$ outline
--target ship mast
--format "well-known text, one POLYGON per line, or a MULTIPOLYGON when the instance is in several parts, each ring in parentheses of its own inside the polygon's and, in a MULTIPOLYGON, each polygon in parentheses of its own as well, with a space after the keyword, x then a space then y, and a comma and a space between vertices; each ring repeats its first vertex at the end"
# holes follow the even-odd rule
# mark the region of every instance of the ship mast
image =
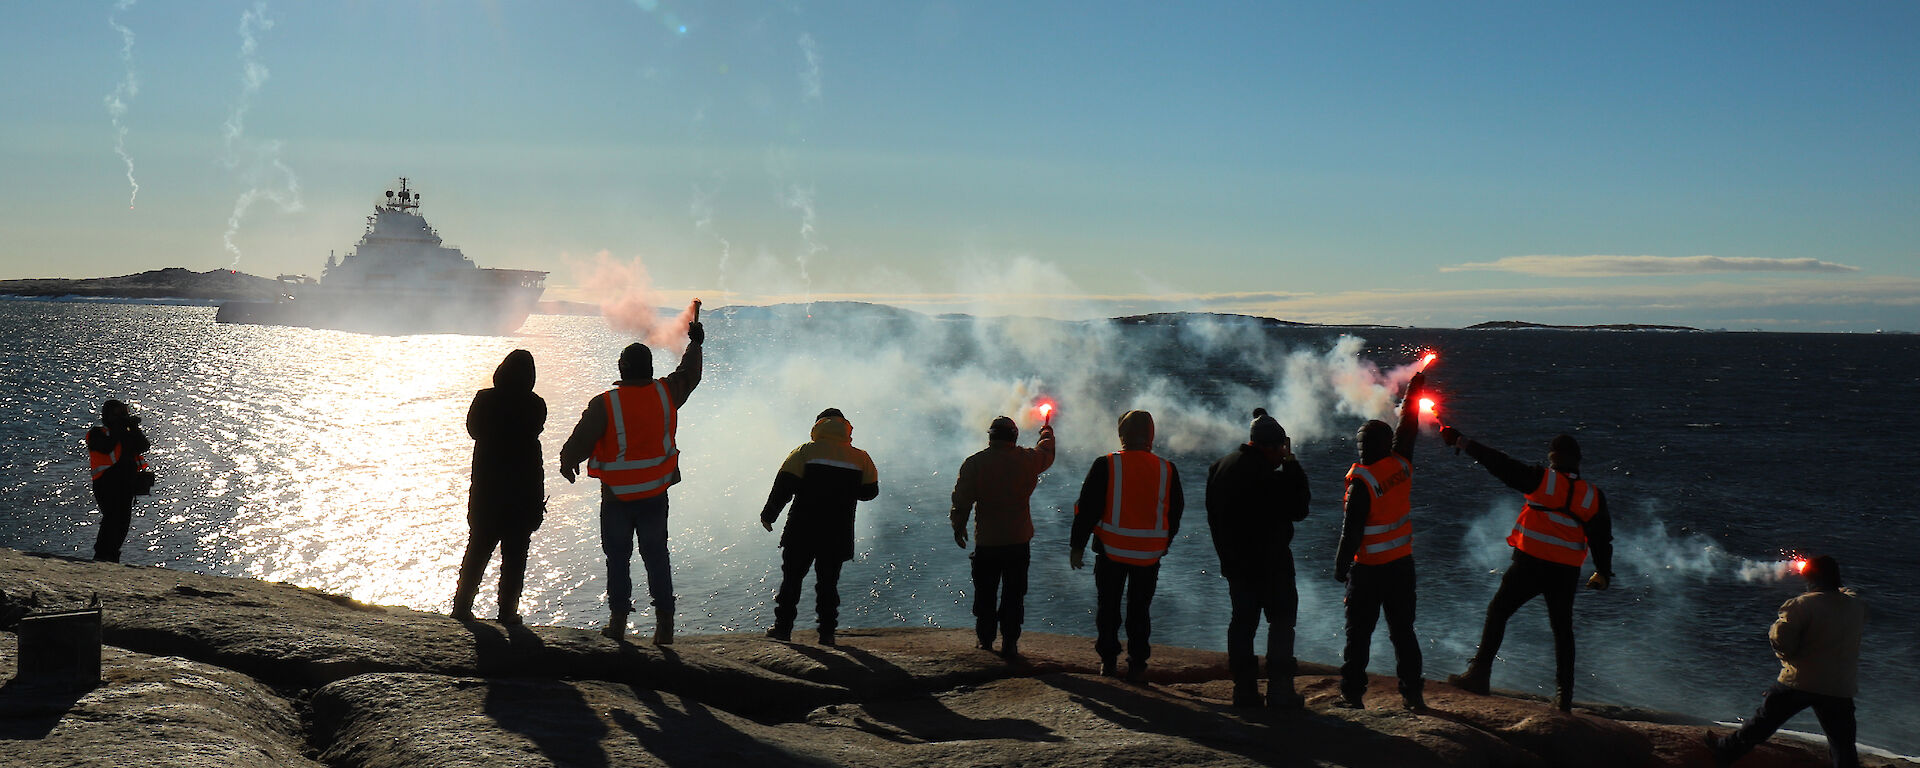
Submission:
POLYGON ((380 207, 385 210, 400 212, 407 212, 419 207, 419 194, 408 190, 408 177, 399 177, 399 190, 386 190, 386 203, 380 207))

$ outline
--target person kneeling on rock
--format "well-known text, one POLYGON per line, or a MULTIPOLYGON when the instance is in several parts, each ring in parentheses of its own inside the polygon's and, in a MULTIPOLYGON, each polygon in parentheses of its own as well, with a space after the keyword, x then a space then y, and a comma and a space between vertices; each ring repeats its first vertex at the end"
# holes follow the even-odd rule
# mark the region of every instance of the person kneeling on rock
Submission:
POLYGON ((872 500, 878 496, 877 470, 868 453, 851 445, 852 425, 838 408, 827 408, 817 416, 808 441, 792 451, 781 466, 759 520, 767 532, 789 501, 793 504, 780 539, 782 579, 775 598, 775 625, 766 636, 788 642, 796 616, 801 584, 810 568, 815 572, 819 643, 834 646, 839 601, 837 585, 843 564, 852 559, 854 551, 854 515, 857 502, 872 500))

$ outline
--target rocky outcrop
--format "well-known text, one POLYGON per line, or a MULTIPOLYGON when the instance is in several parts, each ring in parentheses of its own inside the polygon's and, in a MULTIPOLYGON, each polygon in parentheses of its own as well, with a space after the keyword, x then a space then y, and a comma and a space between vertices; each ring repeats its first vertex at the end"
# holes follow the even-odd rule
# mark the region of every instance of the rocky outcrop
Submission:
MULTIPOLYGON (((957 765, 1678 766, 1711 764, 1699 743, 1700 725, 1624 710, 1556 712, 1535 699, 1465 694, 1438 682, 1427 687, 1428 711, 1402 711, 1391 679, 1376 679, 1365 710, 1340 709, 1333 669, 1307 664, 1299 681, 1309 707, 1296 713, 1232 708, 1223 653, 1158 647, 1147 686, 1097 676, 1090 640, 1029 633, 1018 664, 973 647, 971 629, 842 630, 838 647, 819 646, 803 631, 789 644, 751 635, 694 636, 667 647, 609 641, 588 630, 456 622, 444 616, 363 604, 287 585, 0 551, 0 587, 9 603, 76 604, 98 592, 105 607, 103 683, 81 694, 0 687, 0 765, 649 766, 750 765, 953 766, 957 765)), ((1741 765, 1812 767, 1825 762, 1820 746, 1776 739, 1741 765)), ((0 632, 0 652, 11 664, 12 636, 0 632)))

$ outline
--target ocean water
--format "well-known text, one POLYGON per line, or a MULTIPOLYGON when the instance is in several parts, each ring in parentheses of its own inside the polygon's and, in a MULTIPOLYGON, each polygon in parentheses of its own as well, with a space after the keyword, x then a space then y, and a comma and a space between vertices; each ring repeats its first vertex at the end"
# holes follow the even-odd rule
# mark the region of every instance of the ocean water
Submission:
MULTIPOLYGON (((1202 500, 1206 465, 1241 441, 1251 407, 1267 407, 1289 428, 1316 495, 1293 545, 1301 582, 1298 656, 1337 664, 1341 639, 1340 586, 1331 579, 1341 488, 1357 424, 1390 408, 1390 389, 1422 348, 1442 352, 1429 373, 1447 423, 1523 459, 1543 460, 1548 438, 1569 430, 1584 444, 1586 476, 1607 490, 1616 524, 1615 588, 1577 598, 1578 697, 1728 720, 1748 715, 1778 669, 1764 636, 1778 604, 1800 590, 1780 569, 1788 551, 1833 553, 1871 606, 1858 702, 1862 742, 1919 754, 1920 572, 1911 543, 1920 458, 1905 430, 1920 394, 1920 336, 1273 328, 1199 320, 1175 327, 936 318, 826 305, 814 310, 709 312, 706 376, 681 416, 686 482, 672 490, 671 537, 681 632, 759 632, 770 623, 778 537, 757 527, 757 514, 779 463, 825 406, 843 408, 880 469, 882 496, 861 506, 857 557, 842 575, 842 626, 971 626, 967 558, 951 541, 946 502, 959 461, 984 444, 985 423, 1000 412, 1026 419, 1035 395, 1058 398, 1062 455, 1033 498, 1037 531, 1027 629, 1092 636, 1093 579, 1065 565, 1071 504, 1089 462, 1115 445, 1113 419, 1132 406, 1156 413, 1160 451, 1179 465, 1190 511, 1163 568, 1154 620, 1155 642, 1223 649, 1227 598, 1210 545, 1202 500)), ((287 581, 378 603, 447 611, 461 552, 471 444, 462 427, 468 402, 511 348, 532 350, 551 415, 542 442, 550 464, 586 401, 612 381, 621 338, 597 318, 534 316, 517 336, 368 336, 312 329, 218 325, 206 307, 0 301, 0 546, 86 556, 96 525, 81 437, 104 398, 121 397, 145 417, 160 485, 138 504, 124 559, 133 564, 287 581)), ((1483 470, 1426 435, 1416 453, 1415 495, 1420 637, 1433 680, 1463 668, 1509 552, 1501 542, 1520 501, 1483 470)), ((603 569, 591 482, 570 485, 553 473, 547 522, 534 539, 523 612, 531 622, 586 627, 605 621, 603 569)), ((1552 644, 1538 601, 1514 617, 1493 679, 1496 686, 1551 695, 1552 644)), ((1392 670, 1383 628, 1375 639, 1374 672, 1392 670)), ((476 612, 491 615, 491 571, 476 612)), ((678 358, 660 350, 655 363, 663 374, 678 358)), ((1810 714, 1788 727, 1817 732, 1810 714)))

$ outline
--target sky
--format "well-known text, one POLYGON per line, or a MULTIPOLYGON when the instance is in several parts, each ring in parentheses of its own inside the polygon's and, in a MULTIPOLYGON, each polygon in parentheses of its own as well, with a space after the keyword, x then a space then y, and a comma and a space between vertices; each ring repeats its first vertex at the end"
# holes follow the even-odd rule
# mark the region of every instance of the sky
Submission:
POLYGON ((550 270, 548 298, 591 298, 608 264, 643 272, 665 303, 700 295, 709 305, 831 300, 877 301, 929 312, 1088 316, 1171 310, 1234 312, 1298 321, 1456 327, 1495 319, 1567 324, 1644 323, 1793 331, 1920 330, 1920 3, 1359 3, 463 1, 110 0, 5 3, 0 19, 0 279, 110 276, 166 267, 311 274, 356 243, 375 198, 406 175, 437 231, 482 266, 550 270))

